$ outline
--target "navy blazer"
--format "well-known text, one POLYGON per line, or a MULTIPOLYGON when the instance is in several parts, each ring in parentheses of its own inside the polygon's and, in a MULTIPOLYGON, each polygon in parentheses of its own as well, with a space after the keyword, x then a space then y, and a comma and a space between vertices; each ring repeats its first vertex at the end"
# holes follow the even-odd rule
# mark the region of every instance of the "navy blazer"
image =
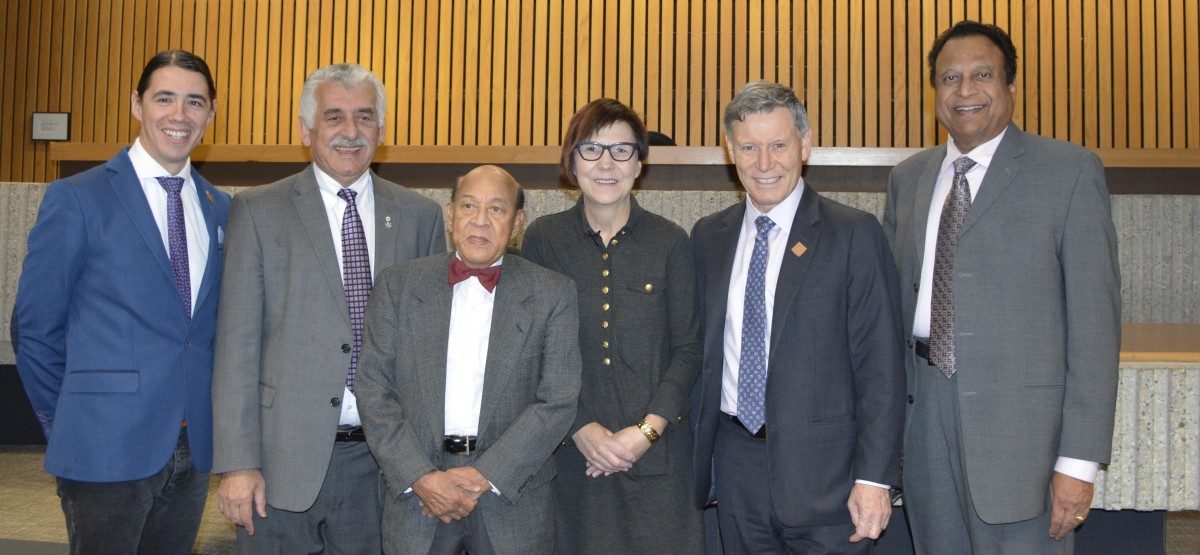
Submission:
MULTIPOLYGON (((788 238, 773 301, 766 393, 767 467, 774 511, 783 526, 824 526, 851 522, 846 502, 857 478, 896 487, 900 482, 900 454, 905 390, 897 271, 880 223, 868 213, 839 204, 808 188, 804 189, 788 238)), ((698 318, 702 321, 703 352, 694 464, 695 502, 702 507, 721 484, 714 484, 711 469, 719 416, 723 367, 723 343, 729 283, 746 204, 741 202, 698 221, 692 233, 697 275, 698 318)))
POLYGON ((197 470, 208 471, 212 458, 211 377, 219 279, 222 269, 223 233, 230 199, 196 173, 192 173, 209 236, 209 252, 192 319, 187 316, 173 276, 169 256, 126 148, 106 163, 69 178, 57 180, 48 187, 31 233, 15 304, 17 368, 48 442, 44 468, 55 476, 81 481, 110 482, 145 478, 162 469, 175 449, 181 423, 186 420, 190 450, 197 470))

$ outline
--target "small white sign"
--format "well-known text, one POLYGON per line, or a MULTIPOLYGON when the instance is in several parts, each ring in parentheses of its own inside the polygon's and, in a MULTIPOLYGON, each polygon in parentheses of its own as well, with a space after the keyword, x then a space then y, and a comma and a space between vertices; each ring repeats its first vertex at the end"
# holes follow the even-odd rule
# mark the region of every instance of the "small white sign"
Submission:
POLYGON ((32 140, 63 141, 69 140, 70 122, 70 114, 65 112, 57 113, 59 112, 34 112, 32 120, 32 140))

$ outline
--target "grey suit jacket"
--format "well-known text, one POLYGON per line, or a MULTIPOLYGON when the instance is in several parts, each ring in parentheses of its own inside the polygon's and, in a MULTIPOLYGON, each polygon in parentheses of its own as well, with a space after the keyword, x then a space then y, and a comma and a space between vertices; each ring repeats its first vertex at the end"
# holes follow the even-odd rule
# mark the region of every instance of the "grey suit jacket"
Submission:
MULTIPOLYGON (((333 448, 353 336, 333 238, 311 164, 303 172, 274 183, 243 191, 234 197, 229 222, 222 298, 219 310, 213 385, 215 473, 259 467, 265 477, 267 503, 284 510, 303 511, 313 504, 322 484, 333 448)), ((432 201, 373 174, 376 225, 374 254, 376 274, 391 265, 446 250, 441 207, 432 201), (382 225, 389 216, 392 226, 382 225)))
MULTIPOLYGON (((506 256, 495 297, 481 406, 475 467, 503 494, 485 493, 479 503, 490 539, 498 553, 543 553, 553 541, 550 488, 546 487, 556 473, 551 456, 573 422, 580 385, 581 363, 578 346, 578 318, 575 287, 569 279, 515 256, 506 256)), ((445 468, 443 448, 447 352, 452 292, 448 280, 449 252, 383 271, 376 285, 366 317, 358 391, 361 413, 368 441, 383 472, 390 493, 385 503, 384 546, 387 552, 427 553, 439 522, 421 514, 416 496, 407 490, 423 474, 445 468)))
MULTIPOLYGON (((1026 134, 1010 123, 973 202, 956 252, 954 286, 958 400, 967 479, 976 511, 984 522, 1003 523, 1032 518, 1045 510, 1053 467, 1058 455, 1103 463, 1109 459, 1114 414, 1120 334, 1120 293, 1116 238, 1102 165, 1094 153, 1072 144, 1026 134)), ((905 337, 911 337, 929 210, 937 174, 947 149, 943 145, 915 155, 897 166, 890 175, 884 225, 899 265, 905 337)), ((915 372, 934 370, 910 351, 906 359, 909 393, 923 403, 922 392, 914 390, 915 372)), ((921 456, 917 453, 906 453, 906 464, 921 456)))
MULTIPOLYGON (((851 519, 846 503, 856 478, 889 485, 899 484, 901 431, 904 410, 902 356, 895 265, 878 221, 870 214, 833 202, 809 187, 803 192, 786 244, 804 243, 806 249, 799 255, 789 247, 780 266, 773 307, 766 392, 767 469, 773 496, 768 501, 784 526, 821 526, 849 523, 851 519)), ((702 320, 703 354, 694 463, 695 502, 702 507, 722 485, 713 481, 712 468, 720 409, 723 366, 723 343, 729 286, 746 203, 741 202, 696 222, 692 235, 697 272, 698 315, 702 320)))

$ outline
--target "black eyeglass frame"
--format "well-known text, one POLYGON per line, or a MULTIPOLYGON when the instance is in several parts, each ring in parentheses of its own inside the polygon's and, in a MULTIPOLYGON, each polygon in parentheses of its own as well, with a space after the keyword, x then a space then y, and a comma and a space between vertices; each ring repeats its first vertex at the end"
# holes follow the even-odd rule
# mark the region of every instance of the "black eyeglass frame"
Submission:
POLYGON ((624 162, 632 159, 639 154, 639 149, 637 143, 623 142, 605 144, 587 141, 579 143, 574 149, 584 161, 598 161, 602 156, 606 150, 612 159, 617 162, 624 162), (584 152, 582 148, 586 146, 595 146, 604 149, 594 158, 590 158, 584 152), (625 146, 631 148, 629 155, 623 158, 619 157, 613 149, 613 147, 625 146))

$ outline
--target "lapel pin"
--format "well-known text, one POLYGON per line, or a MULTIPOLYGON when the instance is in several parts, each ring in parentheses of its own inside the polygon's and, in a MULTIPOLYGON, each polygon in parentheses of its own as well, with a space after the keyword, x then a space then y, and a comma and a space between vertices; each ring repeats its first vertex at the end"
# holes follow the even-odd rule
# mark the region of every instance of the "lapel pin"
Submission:
POLYGON ((385 216, 385 228, 390 229, 392 228, 392 219, 390 215, 389 216, 385 216))
POLYGON ((214 198, 211 192, 211 191, 206 190, 205 192, 207 200, 210 204, 214 204, 214 198))
POLYGON ((805 245, 801 242, 797 242, 791 249, 791 251, 795 256, 800 257, 805 253, 807 249, 805 245))

